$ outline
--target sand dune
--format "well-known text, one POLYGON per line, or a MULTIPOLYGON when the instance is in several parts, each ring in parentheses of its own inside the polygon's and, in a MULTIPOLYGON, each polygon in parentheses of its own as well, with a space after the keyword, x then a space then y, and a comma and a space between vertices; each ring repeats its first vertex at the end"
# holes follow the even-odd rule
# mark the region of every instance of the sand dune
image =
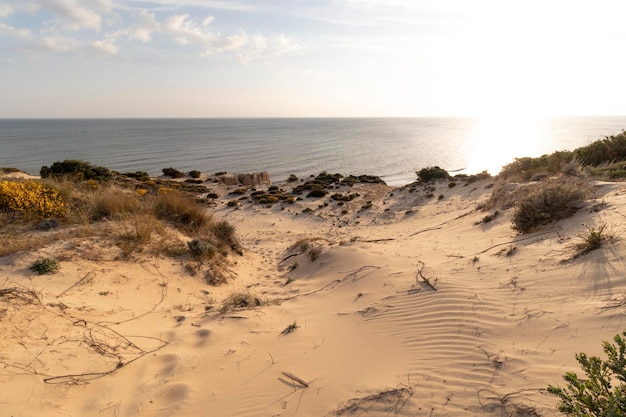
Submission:
POLYGON ((319 207, 313 199, 285 208, 247 205, 237 209, 221 204, 214 212, 236 226, 245 252, 231 269, 236 277, 224 286, 210 287, 200 278, 187 275, 182 265, 171 259, 145 256, 138 263, 112 259, 97 244, 83 251, 103 253, 99 258, 68 256, 57 275, 35 276, 27 267, 35 256, 74 250, 59 242, 36 253, 19 253, 0 260, 0 286, 5 292, 0 301, 0 416, 225 416, 483 416, 557 416, 556 399, 545 392, 547 384, 560 384, 563 372, 578 369, 573 353, 601 354, 601 343, 623 329, 626 271, 621 225, 626 214, 626 187, 619 183, 595 183, 595 195, 575 216, 526 235, 517 235, 510 227, 510 211, 503 210, 491 223, 479 223, 486 213, 475 208, 489 199, 491 179, 462 188, 439 183, 432 199, 408 190, 377 185, 355 185, 362 198, 342 206, 319 207), (608 224, 617 239, 590 253, 572 260, 577 235, 585 230, 583 225, 608 224), (262 305, 220 313, 219 303, 236 290, 255 295, 262 305), (372 201, 372 207, 360 211, 363 201, 372 201), (308 205, 313 213, 301 212, 308 205))

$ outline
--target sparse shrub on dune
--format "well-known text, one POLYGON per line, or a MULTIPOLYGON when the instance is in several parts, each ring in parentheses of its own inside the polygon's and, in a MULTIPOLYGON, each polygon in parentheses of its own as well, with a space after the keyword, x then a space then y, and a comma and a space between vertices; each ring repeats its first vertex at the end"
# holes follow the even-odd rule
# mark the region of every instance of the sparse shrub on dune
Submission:
POLYGON ((216 255, 216 250, 214 246, 209 242, 205 240, 196 238, 192 240, 187 243, 189 251, 193 256, 199 259, 204 258, 210 259, 216 255))
POLYGON ((584 199, 585 193, 579 188, 566 184, 558 184, 544 187, 522 199, 518 202, 513 213, 512 224, 513 229, 521 233, 528 233, 538 226, 550 223, 553 221, 569 217, 578 209, 576 205, 584 199))
POLYGON ((242 251, 241 246, 236 236, 236 230, 234 226, 227 221, 223 220, 218 222, 211 225, 211 230, 216 239, 221 243, 225 245, 235 252, 241 255, 242 251))
POLYGON ((111 220, 120 218, 125 215, 142 211, 142 203, 138 195, 116 187, 112 187, 89 194, 88 199, 89 203, 88 208, 90 220, 97 221, 105 219, 111 220))
POLYGON ((163 190, 156 195, 153 211, 159 218, 170 221, 182 230, 189 232, 195 232, 210 225, 211 218, 206 209, 199 204, 195 198, 175 190, 163 190))
POLYGON ((219 309, 220 313, 225 313, 236 310, 249 309, 269 304, 269 301, 266 299, 246 291, 238 291, 233 293, 223 300, 220 310, 219 309))

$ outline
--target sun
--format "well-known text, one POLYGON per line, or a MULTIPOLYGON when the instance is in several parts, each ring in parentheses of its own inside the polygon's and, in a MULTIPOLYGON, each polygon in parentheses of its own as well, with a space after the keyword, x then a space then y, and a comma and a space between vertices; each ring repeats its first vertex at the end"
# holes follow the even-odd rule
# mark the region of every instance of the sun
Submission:
POLYGON ((541 118, 529 116, 501 115, 481 118, 477 120, 467 139, 465 152, 467 160, 467 165, 466 169, 468 173, 474 173, 486 170, 493 175, 498 174, 503 166, 513 161, 516 157, 535 156, 541 151, 542 139, 541 118))

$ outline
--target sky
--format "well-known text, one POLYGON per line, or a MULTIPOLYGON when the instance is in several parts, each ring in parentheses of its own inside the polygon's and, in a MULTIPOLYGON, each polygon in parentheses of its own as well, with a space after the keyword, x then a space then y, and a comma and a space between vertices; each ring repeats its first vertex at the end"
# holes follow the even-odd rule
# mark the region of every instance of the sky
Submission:
POLYGON ((626 2, 620 0, 127 0, 0 0, 0 118, 133 117, 469 117, 592 115, 626 115, 625 47, 626 43, 626 2))

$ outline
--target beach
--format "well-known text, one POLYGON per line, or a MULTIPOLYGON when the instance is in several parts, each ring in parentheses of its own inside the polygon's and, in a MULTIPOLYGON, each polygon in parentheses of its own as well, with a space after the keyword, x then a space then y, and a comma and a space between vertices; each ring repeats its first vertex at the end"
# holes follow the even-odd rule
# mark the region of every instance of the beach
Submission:
POLYGON ((360 196, 341 205, 329 199, 306 198, 289 205, 229 204, 234 187, 214 186, 221 198, 212 209, 213 215, 234 224, 243 252, 231 258, 228 282, 216 287, 186 271, 183 261, 141 253, 120 260, 119 249, 85 235, 56 240, 41 248, 0 258, 0 278, 4 291, 0 300, 1 326, 0 407, 6 416, 297 416, 373 415, 426 416, 478 415, 555 416, 557 399, 545 391, 548 384, 562 385, 562 374, 577 367, 574 353, 601 354, 601 340, 610 340, 621 328, 626 283, 620 227, 626 202, 624 183, 591 182, 593 193, 574 216, 521 236, 511 229, 510 208, 485 222, 494 179, 488 178, 471 183, 438 181, 422 189, 358 183, 345 190, 360 196), (599 249, 579 257, 572 257, 584 225, 608 224, 616 238, 599 249), (58 273, 36 276, 28 266, 41 255, 61 260, 58 273), (243 294, 250 300, 225 309, 223 299, 243 294))

